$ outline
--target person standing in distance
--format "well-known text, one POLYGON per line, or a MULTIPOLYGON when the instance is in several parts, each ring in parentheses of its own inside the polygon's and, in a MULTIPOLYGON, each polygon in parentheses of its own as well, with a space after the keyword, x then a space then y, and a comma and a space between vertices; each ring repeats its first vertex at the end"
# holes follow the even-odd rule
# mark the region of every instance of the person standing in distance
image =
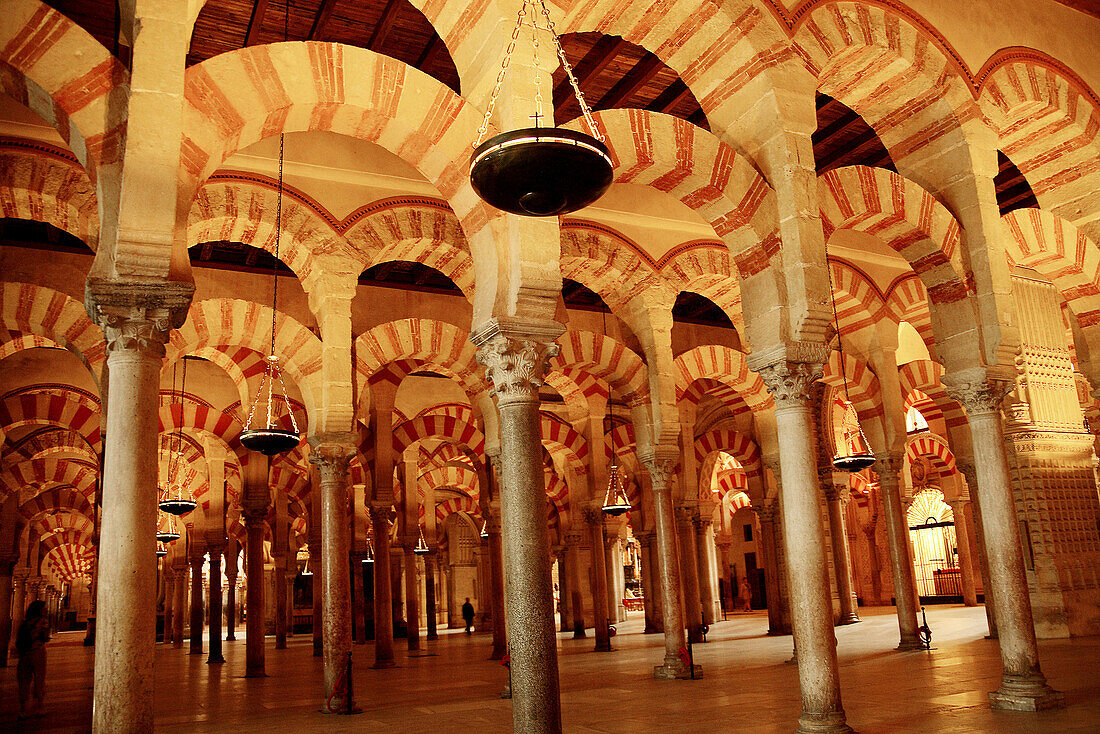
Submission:
POLYGON ((472 634, 471 628, 472 628, 475 615, 475 611, 473 606, 468 596, 462 606, 462 616, 465 622, 465 631, 468 636, 472 634))

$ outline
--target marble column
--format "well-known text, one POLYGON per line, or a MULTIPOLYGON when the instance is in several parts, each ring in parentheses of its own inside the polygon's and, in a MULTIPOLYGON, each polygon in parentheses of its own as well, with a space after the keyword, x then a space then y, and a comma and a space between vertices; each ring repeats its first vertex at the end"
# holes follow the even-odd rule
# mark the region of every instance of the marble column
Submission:
POLYGON ((173 641, 173 629, 176 575, 167 562, 167 557, 165 557, 164 570, 164 586, 165 590, 164 601, 163 643, 167 645, 173 641))
POLYGON ((492 643, 491 660, 502 660, 508 651, 506 629, 507 631, 504 589, 504 567, 500 521, 494 512, 487 521, 490 585, 490 602, 492 617, 492 643))
POLYGON ((607 612, 608 608, 608 595, 605 552, 604 547, 604 524, 602 511, 594 508, 585 508, 584 519, 589 528, 591 549, 590 553, 592 580, 593 618, 595 643, 594 651, 611 651, 607 612))
POLYGON ((235 555, 227 556, 227 560, 232 564, 227 567, 226 582, 227 587, 225 612, 226 628, 225 641, 236 641, 237 605, 237 593, 238 575, 235 555))
POLYGON ((182 649, 184 638, 184 621, 186 617, 185 610, 188 597, 188 578, 189 570, 185 560, 181 558, 178 562, 173 564, 176 578, 175 590, 172 640, 174 648, 182 649))
POLYGON ((619 539, 607 522, 605 517, 604 544, 604 565, 606 578, 608 623, 614 626, 619 620, 619 609, 622 603, 622 589, 619 582, 622 571, 622 556, 619 550, 619 539))
POLYGON ((641 550, 640 554, 641 576, 642 585, 645 623, 643 634, 652 634, 660 632, 659 623, 659 609, 657 605, 657 599, 658 591, 655 586, 656 575, 653 566, 655 560, 654 549, 655 532, 647 531, 636 534, 641 550))
POLYGON ((577 530, 570 530, 565 532, 563 539, 565 550, 565 573, 568 578, 567 586, 570 594, 569 607, 569 617, 574 639, 581 639, 587 637, 584 618, 583 599, 580 583, 579 558, 582 535, 577 530))
POLYGON ((355 644, 365 644, 367 638, 366 629, 366 611, 363 566, 363 561, 365 557, 365 544, 362 551, 353 551, 349 558, 349 566, 351 574, 352 592, 353 640, 355 644))
POLYGON ((850 732, 842 705, 825 543, 821 514, 822 495, 818 480, 810 386, 821 376, 822 363, 781 362, 756 369, 775 401, 775 418, 778 436, 783 516, 782 521, 791 611, 802 702, 798 732, 850 732))
POLYGON ((900 454, 879 453, 877 457, 875 468, 879 478, 879 490, 885 515, 895 602, 900 633, 900 642, 896 649, 900 651, 923 649, 918 637, 918 628, 915 585, 915 572, 909 556, 910 539, 906 514, 900 495, 900 474, 903 458, 900 454))
POLYGON ((437 612, 435 588, 436 584, 436 574, 435 569, 437 552, 433 547, 428 554, 424 555, 425 595, 426 619, 426 641, 433 641, 438 639, 437 624, 437 612))
POLYGON ((846 524, 846 507, 850 499, 850 491, 848 487, 830 482, 824 486, 828 511, 836 586, 840 603, 839 625, 857 623, 861 621, 858 615, 858 602, 855 590, 851 557, 846 524))
MULTIPOLYGON (((294 637, 294 582, 297 576, 296 562, 291 562, 285 572, 286 622, 286 633, 288 638, 294 637)), ((295 558, 292 553, 291 558, 295 558)))
POLYGON ((679 557, 683 583, 684 614, 689 637, 691 643, 702 643, 703 639, 701 628, 703 623, 703 617, 697 559, 698 553, 693 523, 696 511, 691 507, 679 507, 676 511, 678 533, 680 544, 679 557))
POLYGON ((664 631, 664 658, 662 664, 654 666, 654 677, 663 680, 692 677, 692 673, 680 654, 687 642, 681 603, 679 562, 676 551, 675 522, 670 482, 675 465, 676 451, 670 447, 639 455, 649 475, 654 497, 654 509, 658 556, 657 574, 661 593, 661 607, 664 631))
POLYGON ((419 600, 418 578, 416 558, 414 551, 417 540, 412 538, 406 538, 404 546, 404 556, 407 638, 408 651, 416 651, 420 649, 419 600))
POLYGON ((265 638, 264 559, 263 551, 264 523, 269 508, 265 505, 261 506, 244 507, 243 516, 247 535, 246 546, 246 625, 246 668, 245 677, 265 677, 265 638))
POLYGON ((26 581, 28 573, 26 569, 20 569, 13 571, 12 611, 12 623, 11 627, 13 640, 23 620, 26 604, 25 597, 26 581))
POLYGON ((943 380, 950 396, 962 405, 967 414, 975 460, 978 502, 984 530, 991 588, 996 603, 994 609, 1003 667, 1001 686, 989 695, 994 709, 1033 711, 1064 706, 1064 696, 1050 687, 1041 671, 1013 491, 1010 480, 999 408, 1008 384, 988 380, 985 376, 956 375, 945 375, 943 380))
POLYGON ((977 606, 976 588, 973 575, 974 571, 970 532, 967 521, 967 515, 970 503, 963 499, 955 499, 948 503, 952 510, 955 524, 956 545, 964 606, 977 606))
POLYGON ((287 645, 287 587, 286 578, 287 558, 285 553, 273 557, 274 615, 275 650, 286 649, 287 645))
POLYGON ((222 639, 221 635, 222 619, 222 557, 225 546, 208 543, 209 561, 209 592, 208 603, 209 647, 208 664, 218 664, 226 662, 222 653, 222 639))
POLYGON ((349 536, 348 510, 350 501, 347 471, 349 461, 354 454, 354 445, 347 441, 338 443, 316 436, 311 438, 310 461, 317 466, 320 477, 321 505, 321 531, 324 538, 322 604, 323 666, 325 712, 341 711, 347 705, 346 692, 341 692, 340 681, 344 675, 351 649, 351 626, 350 581, 347 564, 349 536))
POLYGON ((557 563, 558 575, 558 603, 557 610, 559 614, 559 632, 564 633, 571 631, 571 621, 569 605, 569 598, 570 590, 568 578, 566 571, 566 547, 558 546, 552 549, 557 563))
POLYGON ((996 604, 994 593, 990 580, 988 558, 984 550, 986 542, 982 521, 982 517, 976 470, 973 463, 967 462, 957 462, 958 469, 965 477, 973 506, 972 516, 975 534, 975 541, 973 548, 978 557, 980 574, 982 578, 983 596, 983 601, 986 614, 989 638, 994 639, 998 638, 996 618, 994 611, 996 604))
POLYGON ((182 325, 194 286, 182 284, 119 284, 89 279, 86 285, 86 304, 90 316, 102 327, 106 341, 109 401, 103 426, 107 437, 103 465, 111 467, 102 480, 102 515, 97 602, 97 635, 95 648, 93 732, 97 734, 152 731, 153 726, 156 571, 155 543, 160 370, 170 329, 182 325))
POLYGON ((548 362, 560 349, 552 342, 562 331, 561 325, 492 321, 470 336, 477 348, 477 361, 486 367, 499 415, 501 450, 501 485, 500 500, 507 599, 506 608, 510 638, 512 708, 515 731, 527 734, 558 734, 562 731, 556 640, 553 617, 553 599, 539 413, 539 392, 548 362))
POLYGON ((12 633, 12 607, 13 585, 12 575, 17 558, 13 557, 0 559, 0 667, 7 667, 8 654, 12 633))
POLYGON ((698 579, 701 601, 702 623, 708 626, 714 624, 714 599, 711 567, 707 550, 707 531, 711 524, 711 520, 696 514, 692 519, 694 529, 698 579))
POLYGON ((373 667, 379 669, 394 667, 393 617, 390 552, 391 503, 371 503, 369 509, 371 520, 375 561, 373 565, 374 579, 374 620, 375 660, 373 667))

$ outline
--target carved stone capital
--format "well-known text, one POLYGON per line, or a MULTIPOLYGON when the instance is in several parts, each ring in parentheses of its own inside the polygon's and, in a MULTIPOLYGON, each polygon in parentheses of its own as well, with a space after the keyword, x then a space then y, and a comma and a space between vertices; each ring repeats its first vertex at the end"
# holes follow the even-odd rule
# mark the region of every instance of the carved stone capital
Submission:
POLYGON ((251 503, 246 501, 242 503, 242 517, 246 526, 261 523, 265 520, 270 510, 270 504, 251 503))
POLYGON ((367 507, 367 511, 370 517, 372 525, 379 523, 391 524, 393 520, 393 510, 391 504, 383 502, 370 502, 367 507))
POLYGON ((773 500, 766 500, 758 505, 754 504, 752 508, 755 512, 758 519, 761 524, 766 523, 774 523, 777 518, 778 508, 778 503, 773 500))
POLYGON ((971 374, 956 375, 946 374, 942 379, 946 394, 962 406, 967 415, 979 415, 999 412, 1003 399, 1014 385, 1008 380, 991 379, 985 372, 975 372, 971 374))
POLYGON ((654 449, 647 452, 639 451, 638 457, 645 467, 650 477, 653 491, 659 493, 668 490, 673 475, 675 471, 677 454, 669 450, 654 449))
POLYGON ((538 401, 539 390, 543 383, 549 361, 559 353, 560 348, 556 343, 513 337, 498 333, 479 345, 476 357, 478 363, 486 367, 486 378, 492 385, 491 393, 496 397, 499 405, 515 402, 538 401))
POLYGON ((170 330, 182 326, 194 292, 194 284, 169 282, 147 283, 95 280, 90 278, 85 285, 85 307, 89 317, 103 329, 108 354, 135 352, 140 356, 157 359, 163 358, 170 330))
POLYGON ((355 452, 354 445, 344 442, 339 443, 330 441, 327 436, 316 436, 309 439, 311 449, 309 453, 309 460, 318 468, 322 482, 338 480, 342 477, 346 477, 348 465, 355 452))
POLYGON ((823 375, 823 364, 816 362, 779 362, 762 367, 757 370, 768 391, 772 396, 778 409, 790 407, 809 406, 812 402, 811 385, 823 375))
POLYGON ((704 533, 707 528, 711 526, 713 522, 712 518, 698 513, 697 513, 691 518, 697 533, 704 533))
POLYGON ((582 510, 582 515, 585 523, 591 526, 600 525, 602 526, 604 522, 604 515, 601 510, 593 507, 589 507, 582 510))

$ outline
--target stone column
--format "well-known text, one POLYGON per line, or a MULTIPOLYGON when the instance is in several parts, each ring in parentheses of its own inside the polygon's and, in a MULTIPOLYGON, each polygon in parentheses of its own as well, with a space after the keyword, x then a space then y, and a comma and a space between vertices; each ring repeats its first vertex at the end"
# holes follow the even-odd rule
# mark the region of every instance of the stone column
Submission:
POLYGON ((493 641, 490 660, 502 660, 508 651, 504 588, 504 567, 502 546, 501 523, 495 512, 485 521, 488 534, 488 547, 493 641))
POLYGON ((590 553, 592 576, 593 618, 595 642, 594 651, 611 651, 607 614, 608 606, 608 594, 606 568, 606 557, 604 549, 604 526, 602 512, 594 508, 585 508, 584 519, 589 528, 591 549, 590 553))
POLYGON ((414 551, 417 539, 407 538, 404 545, 405 590, 406 604, 407 640, 409 652, 420 650, 419 601, 418 576, 416 558, 414 551))
POLYGON ((201 655, 203 651, 204 609, 202 568, 205 560, 203 555, 190 557, 191 583, 189 618, 189 655, 201 655))
POLYGON ((164 603, 163 642, 165 644, 171 643, 173 639, 173 628, 175 595, 176 575, 167 562, 167 557, 165 557, 164 570, 164 586, 165 590, 164 603))
POLYGON ((349 566, 351 573, 353 629, 354 633, 353 638, 355 644, 366 644, 366 611, 363 569, 363 561, 365 557, 365 544, 362 551, 353 551, 349 557, 349 566))
POLYGON ((435 591, 436 579, 435 565, 437 550, 433 547, 428 554, 424 555, 425 589, 425 600, 427 624, 426 641, 433 641, 438 639, 436 597, 435 591))
POLYGON ((955 524, 956 544, 957 549, 964 606, 977 606, 977 600, 973 574, 973 560, 970 535, 966 517, 970 503, 963 499, 955 499, 948 503, 952 510, 955 524))
POLYGON ((879 453, 876 458, 876 470, 879 476, 879 489, 885 515, 895 599, 900 635, 900 642, 896 649, 900 651, 921 649, 917 631, 918 626, 915 602, 915 575, 909 554, 910 539, 906 514, 900 495, 900 474, 903 458, 900 454, 879 453))
POLYGON ((711 524, 712 520, 697 514, 692 519, 694 528, 697 569, 701 601, 702 623, 708 626, 714 624, 714 599, 711 569, 707 547, 707 531, 711 524))
POLYGON ((676 449, 663 447, 639 456, 650 477, 653 494, 658 556, 657 574, 661 593, 661 608, 663 619, 665 649, 663 663, 654 667, 654 678, 666 680, 691 677, 691 672, 679 654, 687 645, 680 591, 680 569, 676 550, 675 523, 670 482, 675 465, 676 449))
POLYGON ((792 618, 802 701, 798 732, 850 732, 842 706, 829 582, 827 574, 825 543, 820 509, 822 498, 818 480, 810 386, 821 375, 822 363, 780 362, 757 370, 774 399, 783 497, 783 532, 792 618))
POLYGON ((288 638, 294 637, 294 581, 297 576, 296 561, 289 564, 285 573, 286 605, 286 633, 288 638))
POLYGON ((226 583, 227 587, 225 615, 226 621, 226 641, 236 641, 237 605, 237 594, 238 576, 235 556, 227 556, 232 565, 227 566, 226 583))
POLYGON ((499 414, 501 449, 501 522, 504 529, 504 570, 506 577, 508 628, 512 635, 510 644, 512 705, 515 730, 531 734, 555 734, 561 732, 561 714, 548 533, 539 418, 539 392, 548 362, 560 349, 552 342, 561 332, 560 324, 515 323, 499 321, 489 322, 470 337, 478 348, 477 361, 485 366, 499 414))
POLYGON ((26 606, 25 595, 28 572, 25 568, 13 571, 12 616, 11 634, 13 639, 19 628, 23 620, 26 606))
POLYGON ((676 513, 680 550, 679 554, 683 583, 684 614, 689 637, 691 643, 702 643, 703 639, 701 629, 703 618, 697 560, 698 553, 693 525, 695 510, 691 507, 678 507, 676 513))
POLYGON ((643 634, 652 634, 660 632, 660 616, 658 604, 659 591, 655 585, 656 574, 654 567, 655 558, 654 549, 655 534, 652 530, 636 534, 641 550, 639 561, 641 565, 641 577, 643 593, 644 613, 645 624, 643 634))
POLYGON ((619 583, 622 572, 622 556, 618 549, 619 538, 605 518, 604 543, 605 568, 608 606, 607 605, 608 623, 614 625, 619 621, 619 612, 622 602, 622 588, 619 583))
MULTIPOLYGON (((269 508, 265 505, 245 507, 243 514, 247 536, 246 555, 246 668, 245 677, 265 677, 265 629, 264 564, 263 551, 264 521, 269 508)), ((259 460, 256 456, 252 460, 259 460)))
POLYGON ((857 623, 861 621, 858 615, 858 602, 855 592, 851 557, 846 526, 846 507, 850 499, 850 491, 848 487, 828 482, 824 487, 828 510, 835 576, 840 604, 840 612, 839 625, 857 623))
POLYGON ((12 574, 17 560, 16 556, 0 559, 0 667, 7 667, 8 652, 11 641, 12 631, 12 608, 13 586, 12 574))
POLYGON ((275 605, 274 615, 275 649, 287 649, 287 582, 286 578, 287 566, 287 557, 285 551, 281 554, 273 556, 274 566, 273 571, 274 599, 275 605))
POLYGON ((222 618, 222 556, 225 546, 208 543, 209 561, 209 596, 208 603, 209 647, 208 664, 219 664, 225 662, 222 652, 222 640, 221 636, 222 618))
POLYGON ((391 585, 390 543, 391 507, 389 503, 371 503, 369 509, 371 520, 375 561, 373 565, 374 577, 374 618, 375 660, 373 667, 378 669, 394 667, 392 594, 391 585))
POLYGON ((967 414, 974 454, 979 505, 984 530, 991 588, 996 603, 994 611, 999 638, 1003 669, 1001 687, 989 695, 994 709, 1033 711, 1064 706, 1064 696, 1050 687, 1041 671, 1013 492, 1010 481, 999 407, 1008 385, 987 380, 985 376, 949 375, 943 379, 950 396, 962 405, 967 414))
POLYGON ((579 558, 581 539, 581 534, 576 531, 570 531, 565 534, 566 556, 566 573, 569 579, 568 584, 570 591, 570 610, 574 639, 586 638, 586 631, 583 606, 583 596, 580 585, 579 558))
POLYGON ((348 441, 332 442, 326 437, 316 436, 311 438, 310 460, 319 469, 321 498, 321 529, 324 540, 322 606, 323 662, 325 712, 340 711, 346 704, 345 694, 340 692, 339 683, 345 672, 351 647, 351 625, 350 582, 347 565, 349 533, 349 489, 347 479, 348 462, 354 454, 354 447, 348 441))
POLYGON ((998 638, 997 624, 994 612, 996 604, 994 593, 990 580, 988 558, 985 551, 986 541, 982 520, 981 505, 978 489, 977 475, 974 464, 969 462, 957 462, 958 469, 965 477, 974 509, 972 515, 974 523, 975 537, 974 549, 978 557, 980 574, 982 578, 983 596, 988 628, 988 637, 992 639, 998 638))
POLYGON ((111 469, 103 476, 97 619, 93 730, 96 734, 152 731, 153 725, 156 570, 155 546, 159 379, 169 330, 182 324, 194 286, 181 284, 136 285, 89 280, 86 287, 86 304, 90 316, 102 327, 106 341, 109 396, 103 432, 108 436, 103 463, 111 469))
POLYGON ((557 563, 558 573, 558 603, 557 610, 559 614, 559 632, 564 633, 571 630, 571 619, 569 613, 569 587, 566 569, 566 550, 564 546, 556 546, 552 550, 557 563))
POLYGON ((187 583, 189 570, 185 559, 181 557, 173 561, 174 574, 176 578, 175 590, 172 639, 174 648, 182 649, 184 638, 185 607, 187 603, 188 593, 188 587, 187 583))

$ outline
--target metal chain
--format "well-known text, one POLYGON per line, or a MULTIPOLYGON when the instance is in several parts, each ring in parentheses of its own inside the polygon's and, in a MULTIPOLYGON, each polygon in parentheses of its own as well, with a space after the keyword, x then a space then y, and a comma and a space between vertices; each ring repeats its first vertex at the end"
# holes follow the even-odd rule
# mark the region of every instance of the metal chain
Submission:
POLYGON ((519 11, 514 29, 495 83, 494 89, 490 97, 486 112, 480 127, 478 136, 472 147, 476 148, 482 143, 488 130, 498 96, 510 64, 510 61, 519 37, 526 11, 527 0, 524 0, 519 11))
POLYGON ((542 10, 547 22, 547 27, 552 37, 564 70, 576 96, 584 118, 593 136, 602 143, 606 140, 598 128, 573 72, 573 68, 566 57, 561 42, 549 13, 545 0, 537 0, 541 6, 542 10))
POLYGON ((540 29, 537 23, 537 15, 532 5, 532 22, 531 26, 532 38, 533 62, 533 82, 535 93, 535 103, 534 127, 540 127, 540 122, 543 118, 543 99, 542 90, 539 81, 542 72, 539 57, 539 46, 538 33, 540 29))

